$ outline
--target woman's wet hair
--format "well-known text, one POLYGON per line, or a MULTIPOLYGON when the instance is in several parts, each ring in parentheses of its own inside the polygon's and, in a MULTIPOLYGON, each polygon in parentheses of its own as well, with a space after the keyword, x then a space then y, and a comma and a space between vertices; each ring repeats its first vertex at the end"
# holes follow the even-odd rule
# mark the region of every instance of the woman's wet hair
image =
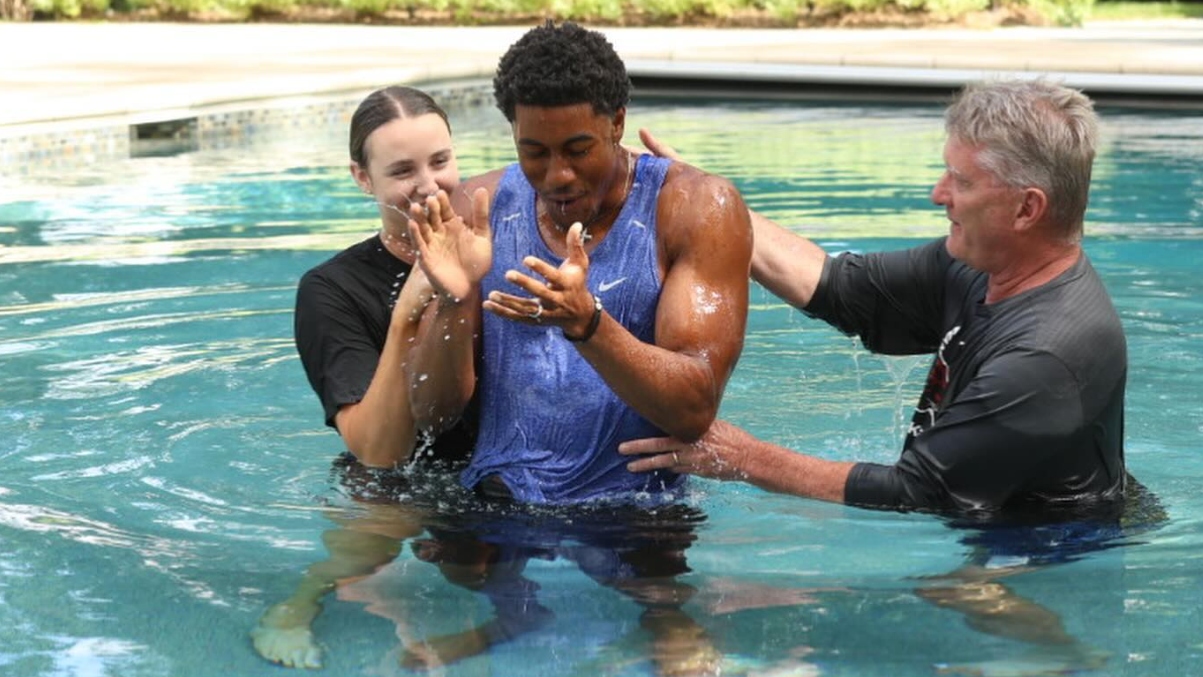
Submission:
POLYGON ((370 94, 361 102, 351 118, 349 140, 350 159, 361 167, 366 167, 368 163, 365 148, 366 138, 379 127, 395 119, 402 118, 413 118, 432 113, 437 115, 445 122, 449 133, 452 129, 445 110, 436 103, 432 97, 420 90, 411 87, 398 85, 380 89, 370 94))
POLYGON ((551 107, 590 103, 595 114, 612 116, 629 103, 631 84, 623 62, 612 46, 600 32, 585 29, 572 22, 564 22, 557 26, 551 20, 529 31, 510 47, 500 61, 494 81, 494 96, 498 107, 510 123, 514 122, 516 105, 551 107))

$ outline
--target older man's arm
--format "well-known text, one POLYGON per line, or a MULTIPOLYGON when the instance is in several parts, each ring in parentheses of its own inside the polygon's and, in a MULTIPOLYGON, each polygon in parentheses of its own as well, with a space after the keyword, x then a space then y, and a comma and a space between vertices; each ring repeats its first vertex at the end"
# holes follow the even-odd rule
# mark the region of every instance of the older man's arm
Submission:
POLYGON ((845 503, 845 487, 855 463, 827 460, 799 453, 753 437, 750 433, 722 420, 716 420, 703 438, 692 443, 687 443, 671 438, 648 438, 620 444, 619 453, 637 458, 628 464, 629 471, 640 472, 663 469, 717 479, 743 481, 769 491, 838 503, 845 503))

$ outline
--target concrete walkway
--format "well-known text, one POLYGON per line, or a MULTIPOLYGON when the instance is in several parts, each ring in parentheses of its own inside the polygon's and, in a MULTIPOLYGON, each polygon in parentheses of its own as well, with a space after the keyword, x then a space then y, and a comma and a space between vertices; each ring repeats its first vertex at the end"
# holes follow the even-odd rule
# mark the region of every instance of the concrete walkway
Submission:
MULTIPOLYGON (((144 122, 175 117, 216 106, 246 105, 274 98, 364 90, 393 83, 489 77, 500 55, 529 26, 468 28, 242 24, 238 25, 46 23, 24 24, 0 23, 0 137, 67 123, 76 125, 94 120, 144 122)), ((908 82, 957 83, 998 72, 1051 73, 1072 86, 1141 95, 1189 94, 1203 99, 1203 19, 1147 22, 1095 23, 1079 29, 1028 28, 966 29, 819 29, 771 30, 660 28, 603 29, 630 67, 633 76, 706 77, 721 75, 732 79, 877 84, 908 82)))

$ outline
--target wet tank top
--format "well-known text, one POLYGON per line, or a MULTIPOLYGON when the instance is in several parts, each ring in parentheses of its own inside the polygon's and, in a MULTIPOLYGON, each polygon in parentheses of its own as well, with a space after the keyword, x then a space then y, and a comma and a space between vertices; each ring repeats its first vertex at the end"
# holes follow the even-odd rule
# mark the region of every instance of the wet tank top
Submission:
MULTIPOLYGON (((680 489, 685 478, 669 472, 631 474, 616 448, 621 441, 664 434, 620 400, 558 328, 512 322, 485 311, 483 325, 483 354, 478 387, 481 409, 479 437, 469 466, 460 477, 465 487, 473 487, 490 474, 503 481, 516 500, 529 503, 575 503, 604 498, 633 503, 664 498, 663 493, 680 489)), ((657 258, 656 217, 659 193, 670 161, 645 155, 639 157, 629 195, 612 228, 590 254, 587 288, 600 299, 607 313, 643 342, 653 343, 657 305, 661 289, 657 258)), ((517 165, 507 167, 495 193, 490 217, 493 234, 493 265, 481 284, 485 297, 494 289, 524 297, 528 293, 503 279, 507 269, 528 272, 521 261, 530 254, 558 267, 563 261, 546 246, 536 225, 536 195, 517 165)))

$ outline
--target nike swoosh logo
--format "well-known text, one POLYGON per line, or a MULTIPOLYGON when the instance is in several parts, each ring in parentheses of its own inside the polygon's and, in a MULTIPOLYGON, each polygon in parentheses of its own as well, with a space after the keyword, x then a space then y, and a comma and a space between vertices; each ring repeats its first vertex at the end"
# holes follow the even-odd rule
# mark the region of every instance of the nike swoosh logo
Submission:
POLYGON ((599 284, 598 289, 599 293, 603 293, 617 286, 626 280, 628 278, 624 277, 610 282, 604 282, 599 284))

